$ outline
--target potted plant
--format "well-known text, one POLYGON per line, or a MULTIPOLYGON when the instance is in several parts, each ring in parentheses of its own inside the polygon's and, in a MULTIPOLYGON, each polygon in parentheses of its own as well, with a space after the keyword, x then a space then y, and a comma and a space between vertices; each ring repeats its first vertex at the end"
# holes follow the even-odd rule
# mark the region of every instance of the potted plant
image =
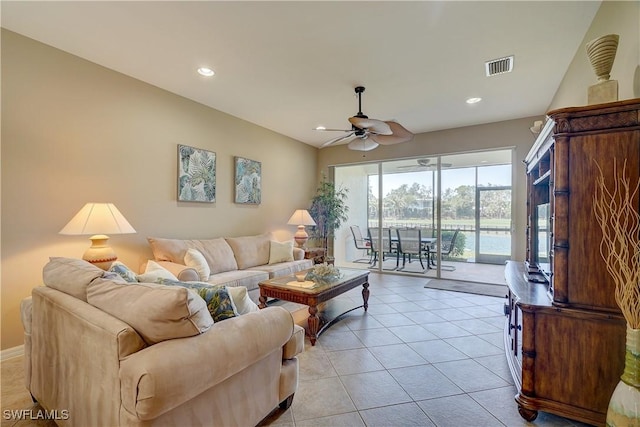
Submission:
POLYGON ((323 173, 321 181, 311 202, 311 206, 309 212, 316 223, 312 236, 320 241, 320 245, 325 249, 325 254, 328 255, 329 239, 333 237, 335 230, 339 228, 343 222, 347 221, 348 206, 346 204, 348 190, 342 187, 336 188, 335 183, 328 180, 323 173))

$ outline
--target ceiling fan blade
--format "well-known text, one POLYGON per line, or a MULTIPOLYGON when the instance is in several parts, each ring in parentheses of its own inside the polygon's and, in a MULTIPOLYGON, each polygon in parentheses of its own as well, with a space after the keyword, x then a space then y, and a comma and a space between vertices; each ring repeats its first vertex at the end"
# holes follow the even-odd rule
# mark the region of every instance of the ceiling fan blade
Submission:
POLYGON ((360 129, 364 129, 368 130, 373 133, 380 135, 392 135, 393 132, 388 123, 380 120, 353 116, 348 119, 350 123, 360 129))
POLYGON ((324 148, 331 145, 336 143, 347 139, 352 137, 355 133, 354 131, 350 131, 351 133, 332 139, 324 143, 320 146, 320 148, 324 148))
POLYGON ((377 142, 382 145, 390 145, 407 142, 413 140, 414 134, 409 131, 400 124, 396 122, 392 121, 384 122, 389 126, 392 131, 392 135, 382 135, 378 134, 370 136, 377 142))
POLYGON ((351 132, 354 130, 352 129, 335 129, 317 128, 313 128, 314 131, 319 131, 323 132, 327 131, 344 132, 351 132))
POLYGON ((369 151, 376 148, 380 145, 369 138, 365 137, 363 138, 358 138, 352 141, 348 144, 348 148, 352 150, 359 151, 369 151))

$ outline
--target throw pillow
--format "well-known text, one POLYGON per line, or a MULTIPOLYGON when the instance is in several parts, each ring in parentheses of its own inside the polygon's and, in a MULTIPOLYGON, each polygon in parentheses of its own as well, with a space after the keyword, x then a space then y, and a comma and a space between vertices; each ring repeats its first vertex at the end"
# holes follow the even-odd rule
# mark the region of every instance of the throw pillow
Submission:
POLYGON ((214 321, 217 322, 238 316, 238 313, 233 301, 224 285, 217 285, 203 284, 196 282, 182 282, 175 280, 161 279, 156 282, 163 285, 186 287, 191 290, 201 297, 205 302, 209 312, 214 321))
POLYGON ((123 278, 126 282, 133 283, 137 283, 138 281, 136 273, 135 273, 123 263, 119 261, 114 261, 108 271, 116 274, 123 278))
POLYGON ((148 283, 133 284, 98 278, 91 282, 87 288, 87 301, 92 305, 128 324, 136 330, 148 345, 152 345, 159 342, 171 339, 188 337, 197 335, 209 329, 214 323, 208 311, 204 300, 192 291, 186 288, 148 283))
POLYGON ((43 280, 45 285, 52 288, 70 295, 83 301, 87 302, 87 286, 95 279, 103 276, 105 271, 81 259, 77 259, 60 257, 51 257, 50 260, 43 269, 43 280))
POLYGON ((149 260, 144 273, 137 276, 137 281, 145 283, 155 283, 159 279, 165 279, 177 281, 177 278, 173 274, 163 267, 154 261, 149 260))
POLYGON ((187 250, 184 258, 184 262, 186 266, 194 268, 198 273, 200 280, 204 281, 208 280, 211 273, 211 271, 206 259, 202 253, 196 249, 191 248, 187 250))
POLYGON ((293 254, 293 241, 280 242, 274 241, 270 241, 270 251, 269 264, 277 264, 275 263, 294 261, 293 254))
POLYGON ((247 288, 243 286, 227 286, 227 290, 236 308, 239 315, 246 314, 250 312, 259 311, 259 308, 256 303, 249 298, 247 288))

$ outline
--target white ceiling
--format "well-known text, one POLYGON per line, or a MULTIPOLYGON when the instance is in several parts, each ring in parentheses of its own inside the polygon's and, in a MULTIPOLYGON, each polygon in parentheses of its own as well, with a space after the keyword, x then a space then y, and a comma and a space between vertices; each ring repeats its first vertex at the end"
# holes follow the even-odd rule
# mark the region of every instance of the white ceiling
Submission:
POLYGON ((332 128, 349 129, 347 118, 359 111, 353 87, 364 84, 362 111, 373 119, 396 120, 415 133, 419 133, 544 114, 576 52, 584 49, 581 42, 601 1, 522 1, 498 2, 478 1, 346 2, 334 1, 242 2, 118 1, 110 2, 4 1, 0 3, 3 27, 308 144, 317 146, 339 134, 311 130, 320 124, 332 128), (515 55, 514 72, 485 78, 484 61, 515 55), (198 75, 195 70, 203 65, 215 69, 216 75, 210 79, 198 75), (484 101, 470 106, 464 102, 469 97, 482 97, 484 101))

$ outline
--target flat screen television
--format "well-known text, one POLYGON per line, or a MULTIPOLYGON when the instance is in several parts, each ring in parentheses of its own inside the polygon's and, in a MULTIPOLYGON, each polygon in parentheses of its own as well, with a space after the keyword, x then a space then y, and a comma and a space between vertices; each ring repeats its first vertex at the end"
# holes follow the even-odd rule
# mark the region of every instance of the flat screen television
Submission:
POLYGON ((549 257, 551 244, 550 215, 549 203, 545 203, 537 205, 536 216, 536 228, 535 233, 537 253, 536 254, 536 264, 539 270, 548 280, 551 274, 550 261, 549 257))

